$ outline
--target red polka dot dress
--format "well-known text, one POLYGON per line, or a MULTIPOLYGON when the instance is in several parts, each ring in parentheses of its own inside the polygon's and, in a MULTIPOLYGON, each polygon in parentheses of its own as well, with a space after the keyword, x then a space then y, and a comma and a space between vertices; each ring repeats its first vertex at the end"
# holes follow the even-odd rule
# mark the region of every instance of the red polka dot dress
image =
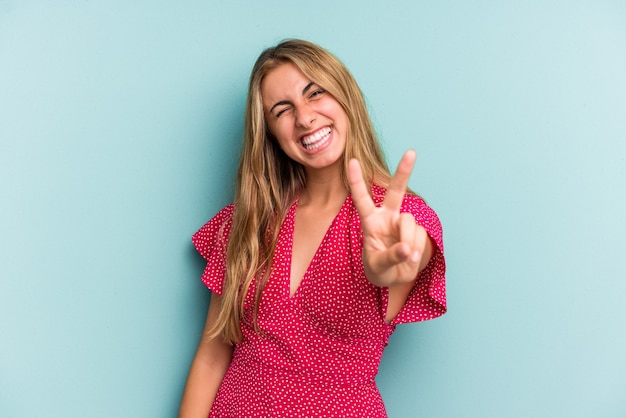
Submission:
MULTIPOLYGON (((435 212, 418 197, 406 195, 400 211, 413 213, 417 223, 423 226, 436 244, 431 261, 420 275, 405 305, 391 323, 384 321, 389 290, 371 284, 365 276, 361 258, 363 237, 358 213, 349 195, 326 233, 294 295, 290 296, 289 278, 295 214, 297 201, 293 203, 284 220, 279 233, 272 272, 261 297, 258 320, 263 333, 256 333, 252 324, 253 289, 248 293, 242 329, 243 340, 235 346, 232 362, 223 379, 209 417, 386 417, 385 407, 375 383, 375 378, 384 349, 397 324, 427 320, 441 315, 446 311, 445 288, 445 269, 441 225, 435 212)), ((234 206, 230 205, 223 209, 193 235, 193 244, 208 263, 201 279, 210 290, 221 295, 225 268, 226 245, 230 231, 234 206)), ((380 202, 385 190, 374 186, 374 194, 380 202)))

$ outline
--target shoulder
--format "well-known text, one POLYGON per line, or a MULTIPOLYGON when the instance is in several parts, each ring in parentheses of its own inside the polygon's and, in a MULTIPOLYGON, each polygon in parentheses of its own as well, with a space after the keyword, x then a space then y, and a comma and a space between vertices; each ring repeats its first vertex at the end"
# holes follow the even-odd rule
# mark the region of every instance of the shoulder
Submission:
POLYGON ((401 207, 401 212, 409 212, 415 215, 419 215, 429 217, 437 217, 435 211, 427 204, 423 198, 417 195, 413 194, 405 194, 401 207))
MULTIPOLYGON (((410 212, 416 214, 420 212, 428 212, 435 216, 436 215, 433 209, 427 204, 423 198, 413 193, 405 193, 401 207, 401 212, 410 212)), ((387 190, 386 188, 377 184, 372 184, 371 188, 371 193, 374 203, 378 206, 382 204, 387 190)))
MULTIPOLYGON (((405 193, 400 209, 400 212, 407 212, 412 214, 420 225, 425 226, 429 226, 435 229, 440 229, 441 227, 439 218, 437 214, 426 202, 423 198, 413 193, 405 193)), ((375 204, 379 207, 383 202, 387 190, 386 188, 377 184, 372 184, 371 189, 372 198, 375 204)))
POLYGON ((426 229, 430 236, 434 238, 439 243, 441 242, 442 228, 441 222, 437 214, 424 200, 424 199, 416 195, 410 194, 406 194, 400 209, 401 212, 407 212, 413 215, 417 223, 426 229))
POLYGON ((235 208, 235 204, 231 204, 218 211, 209 221, 208 220, 198 232, 203 231, 211 231, 222 228, 227 225, 231 224, 235 208))
POLYGON ((235 203, 228 205, 217 212, 215 216, 208 222, 215 221, 213 222, 228 221, 232 221, 232 219, 235 209, 235 203))
POLYGON ((192 235, 192 241, 194 245, 201 254, 205 255, 211 252, 211 249, 219 242, 226 242, 230 233, 232 226, 233 213, 235 208, 234 204, 230 204, 219 211, 198 230, 192 235))

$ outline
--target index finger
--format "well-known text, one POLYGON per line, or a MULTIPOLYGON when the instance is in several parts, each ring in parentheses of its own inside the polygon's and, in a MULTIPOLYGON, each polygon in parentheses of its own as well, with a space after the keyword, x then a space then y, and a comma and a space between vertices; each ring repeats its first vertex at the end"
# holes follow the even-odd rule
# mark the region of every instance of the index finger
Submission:
POLYGON ((352 200, 359 214, 362 219, 372 213, 376 208, 366 185, 359 162, 355 159, 350 159, 348 167, 348 182, 350 187, 350 191, 352 195, 352 200))
POLYGON ((399 211, 405 194, 407 189, 409 179, 415 162, 416 156, 415 151, 410 149, 404 154, 399 163, 396 171, 389 184, 388 189, 383 202, 383 206, 394 211, 399 211))

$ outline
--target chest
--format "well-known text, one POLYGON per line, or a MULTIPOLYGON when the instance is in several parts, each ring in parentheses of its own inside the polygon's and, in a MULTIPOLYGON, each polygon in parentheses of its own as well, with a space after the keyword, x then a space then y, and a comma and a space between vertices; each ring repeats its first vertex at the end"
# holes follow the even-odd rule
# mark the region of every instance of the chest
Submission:
POLYGON ((327 245, 326 239, 331 233, 331 228, 337 214, 337 210, 316 211, 308 207, 302 207, 293 215, 293 220, 288 220, 294 224, 288 226, 292 231, 292 240, 291 249, 285 247, 283 251, 290 253, 290 266, 289 270, 290 296, 293 297, 310 267, 316 254, 321 247, 327 245))
MULTIPOLYGON (((287 318, 298 317, 298 321, 311 324, 325 333, 347 336, 365 337, 374 331, 382 322, 380 290, 368 281, 363 271, 361 255, 362 247, 362 237, 360 225, 353 217, 359 214, 346 209, 333 219, 327 219, 329 226, 323 229, 317 224, 316 241, 297 235, 296 220, 292 213, 286 217, 281 229, 274 257, 272 273, 262 295, 258 320, 268 328, 285 326, 282 322, 287 318)), ((303 221, 303 227, 308 227, 309 223, 303 221)))

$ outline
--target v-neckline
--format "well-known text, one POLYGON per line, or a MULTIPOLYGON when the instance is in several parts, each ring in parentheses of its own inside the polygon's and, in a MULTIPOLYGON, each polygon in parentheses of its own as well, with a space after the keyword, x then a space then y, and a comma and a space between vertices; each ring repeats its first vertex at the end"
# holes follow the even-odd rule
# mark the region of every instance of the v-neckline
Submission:
POLYGON ((300 282, 292 295, 291 290, 291 270, 292 264, 295 227, 296 213, 299 202, 299 195, 290 208, 288 213, 289 219, 289 230, 287 232, 290 238, 288 247, 286 249, 288 252, 288 257, 286 259, 285 274, 286 278, 285 283, 288 299, 295 300, 310 275, 313 266, 321 250, 325 245, 329 235, 333 229, 339 217, 342 213, 351 197, 351 193, 348 193, 337 212, 333 218, 325 232, 319 245, 316 249, 303 274, 300 282))

